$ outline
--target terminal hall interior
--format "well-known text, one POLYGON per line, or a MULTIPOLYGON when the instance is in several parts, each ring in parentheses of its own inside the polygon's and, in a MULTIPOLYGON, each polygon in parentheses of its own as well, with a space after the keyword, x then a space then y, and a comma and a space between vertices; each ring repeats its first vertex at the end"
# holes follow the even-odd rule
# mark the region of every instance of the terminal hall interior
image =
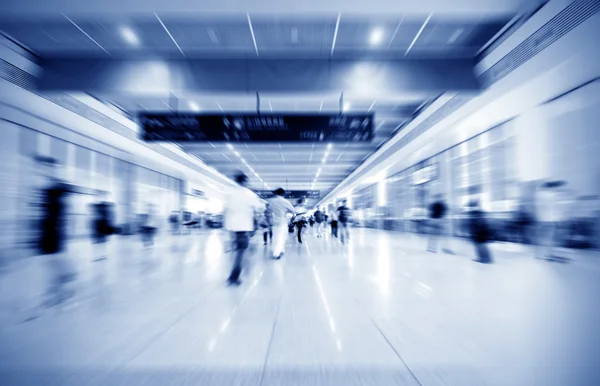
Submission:
POLYGON ((166 385, 542 385, 600 385, 600 305, 600 123, 600 0, 306 0, 302 1, 110 0, 0 0, 0 339, 0 385, 166 385))

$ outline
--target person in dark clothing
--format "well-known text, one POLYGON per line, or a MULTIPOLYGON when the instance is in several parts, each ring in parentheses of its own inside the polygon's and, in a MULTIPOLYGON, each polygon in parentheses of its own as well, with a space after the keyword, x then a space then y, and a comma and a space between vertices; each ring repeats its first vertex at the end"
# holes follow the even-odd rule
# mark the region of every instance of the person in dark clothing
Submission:
POLYGON ((475 247, 477 255, 477 259, 473 259, 473 261, 484 263, 491 263, 492 261, 491 255, 489 250, 488 243, 492 238, 491 231, 485 217, 485 213, 481 209, 478 201, 471 201, 469 204, 469 221, 468 223, 471 239, 475 247))
POLYGON ((67 284, 74 281, 77 275, 74 265, 68 260, 65 254, 67 239, 67 202, 69 194, 94 194, 94 191, 76 187, 66 183, 59 178, 60 166, 56 160, 52 158, 42 156, 34 158, 44 178, 45 187, 41 191, 40 209, 41 209, 40 231, 37 246, 39 253, 48 257, 48 261, 51 268, 51 283, 47 294, 48 298, 44 303, 47 307, 62 303, 74 295, 75 291, 66 289, 67 284))
POLYGON ((96 246, 95 250, 96 254, 94 261, 106 260, 108 258, 106 248, 106 244, 108 237, 114 234, 116 230, 113 223, 113 205, 105 200, 103 200, 93 205, 94 211, 93 230, 92 239, 93 237, 93 242, 96 246))
POLYGON ((320 207, 317 207, 317 209, 314 214, 314 221, 316 222, 317 226, 317 238, 322 238, 323 234, 322 233, 324 224, 326 220, 325 218, 325 214, 321 211, 320 207))
MULTIPOLYGON (((445 226, 444 218, 448 210, 444 201, 442 195, 436 195, 435 200, 429 207, 430 231, 428 246, 428 251, 430 252, 437 253, 438 249, 438 244, 444 233, 444 224, 445 226)), ((442 247, 442 251, 453 255, 453 251, 449 248, 442 247)))

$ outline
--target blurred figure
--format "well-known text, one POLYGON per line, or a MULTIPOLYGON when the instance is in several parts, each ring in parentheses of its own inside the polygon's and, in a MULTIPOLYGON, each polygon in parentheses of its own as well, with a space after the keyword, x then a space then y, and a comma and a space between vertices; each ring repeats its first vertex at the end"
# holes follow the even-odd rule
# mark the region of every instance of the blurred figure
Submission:
POLYGON ((264 224, 264 228, 263 235, 264 245, 268 245, 268 241, 273 242, 273 238, 274 212, 272 208, 270 203, 267 202, 263 217, 264 224))
POLYGON ((76 280, 77 273, 74 263, 66 256, 67 226, 67 218, 68 196, 73 193, 84 194, 93 194, 93 191, 80 188, 67 184, 62 177, 62 168, 55 159, 48 157, 35 157, 42 178, 41 201, 41 213, 40 230, 38 246, 39 253, 47 256, 51 272, 50 285, 44 305, 49 306, 60 304, 73 296, 76 291, 67 288, 68 284, 76 280))
POLYGON ((516 237, 516 242, 523 244, 532 244, 531 229, 534 222, 533 216, 531 214, 524 203, 520 203, 517 209, 514 214, 515 233, 516 237))
POLYGON ((491 231, 485 217, 485 215, 481 208, 478 200, 471 200, 468 205, 468 213, 469 217, 468 222, 468 226, 471 239, 475 247, 477 258, 472 260, 481 263, 491 263, 492 260, 489 248, 487 244, 492 238, 491 231))
POLYGON ((177 211, 173 211, 169 217, 169 222, 171 226, 171 235, 175 235, 179 233, 179 214, 177 211))
POLYGON ((556 245, 559 238, 559 226, 563 219, 563 214, 560 207, 560 188, 566 184, 562 181, 550 181, 542 184, 539 189, 536 196, 537 238, 537 243, 536 258, 552 259, 559 258, 554 255, 556 245))
POLYGON ((157 230, 156 217, 154 212, 154 208, 152 204, 148 204, 147 207, 146 212, 140 215, 140 232, 142 240, 143 245, 145 248, 149 248, 153 247, 154 243, 154 238, 157 230))
POLYGON ((95 255, 93 260, 94 262, 105 260, 108 258, 108 253, 106 243, 111 235, 115 234, 116 230, 113 221, 114 216, 113 215, 114 208, 113 204, 107 201, 107 193, 102 193, 102 197, 101 200, 93 205, 94 216, 93 221, 93 230, 92 234, 93 244, 95 245, 94 250, 95 255))
POLYGON ((337 214, 334 210, 330 215, 331 223, 330 221, 331 231, 332 235, 337 238, 338 236, 338 219, 337 214))
POLYGON ((342 205, 339 207, 337 209, 339 223, 341 227, 341 234, 340 238, 343 244, 349 241, 350 233, 349 229, 352 216, 351 209, 347 205, 347 200, 343 200, 342 205))
POLYGON ((232 235, 234 239, 235 260, 228 281, 229 285, 241 285, 240 277, 244 255, 249 246, 250 236, 255 230, 254 220, 256 211, 261 207, 261 202, 255 194, 247 188, 248 182, 248 177, 242 173, 235 177, 238 186, 234 188, 227 199, 225 213, 225 227, 232 235))
POLYGON ((325 214, 321 211, 320 207, 317 207, 317 209, 314 214, 314 217, 317 228, 316 230, 317 232, 317 238, 322 238, 322 234, 323 228, 325 221, 325 214))
POLYGON ((282 188, 280 188, 274 191, 275 196, 269 199, 269 206, 271 209, 272 222, 274 230, 273 249, 273 259, 281 259, 285 251, 285 247, 287 236, 287 213, 295 214, 295 210, 290 202, 284 198, 285 192, 282 188))
MULTIPOLYGON (((448 211, 446 203, 445 203, 441 194, 436 194, 434 202, 430 204, 429 209, 430 226, 431 224, 428 245, 428 251, 430 252, 437 253, 440 240, 447 240, 444 236, 445 221, 444 219, 448 211)), ((451 248, 447 248, 442 247, 442 251, 449 254, 454 254, 451 248)))
POLYGON ((298 242, 302 244, 302 237, 303 229, 307 223, 306 216, 307 209, 303 199, 299 199, 295 208, 294 209, 295 215, 293 222, 297 229, 297 234, 298 242))

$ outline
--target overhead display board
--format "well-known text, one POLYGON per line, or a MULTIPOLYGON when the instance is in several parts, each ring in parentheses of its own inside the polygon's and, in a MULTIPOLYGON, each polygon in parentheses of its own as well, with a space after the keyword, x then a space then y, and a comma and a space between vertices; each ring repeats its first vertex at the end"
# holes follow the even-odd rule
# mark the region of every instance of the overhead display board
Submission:
POLYGON ((373 140, 374 114, 306 114, 302 115, 286 114, 208 114, 142 113, 138 116, 141 129, 140 135, 143 140, 149 142, 167 141, 172 142, 318 142, 369 142, 373 140))
MULTIPOLYGON (((320 191, 316 190, 310 190, 308 191, 286 191, 284 198, 289 199, 299 199, 303 198, 310 199, 320 199, 320 191)), ((273 191, 267 190, 258 190, 254 192, 261 198, 265 199, 273 197, 274 195, 273 191)))

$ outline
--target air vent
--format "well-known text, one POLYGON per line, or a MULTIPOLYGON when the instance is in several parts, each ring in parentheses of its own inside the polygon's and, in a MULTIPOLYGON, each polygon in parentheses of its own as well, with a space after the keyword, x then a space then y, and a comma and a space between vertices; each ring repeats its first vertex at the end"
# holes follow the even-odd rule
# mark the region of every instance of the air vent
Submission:
POLYGON ((483 88, 487 88, 505 77, 526 62, 589 18, 600 10, 600 0, 579 0, 573 2, 510 52, 478 77, 478 79, 483 88))
POLYGON ((1 59, 0 60, 0 78, 4 79, 27 90, 31 90, 35 89, 36 79, 34 76, 19 68, 1 59))
POLYGON ((0 60, 0 78, 8 81, 20 87, 41 97, 108 129, 126 137, 131 138, 136 135, 127 127, 63 92, 57 92, 53 93, 37 91, 37 78, 23 70, 1 59, 0 60))

